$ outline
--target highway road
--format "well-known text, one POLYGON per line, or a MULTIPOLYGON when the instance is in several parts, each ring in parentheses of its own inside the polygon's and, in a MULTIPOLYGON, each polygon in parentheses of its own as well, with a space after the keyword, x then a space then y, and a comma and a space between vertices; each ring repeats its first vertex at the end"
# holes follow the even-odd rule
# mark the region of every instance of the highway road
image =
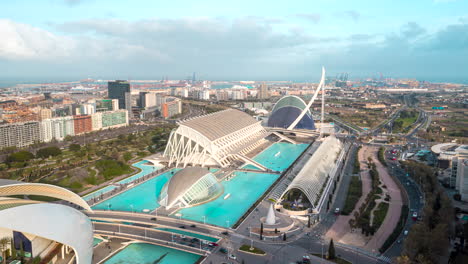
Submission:
MULTIPOLYGON (((396 177, 404 187, 408 196, 408 203, 409 211, 405 226, 394 244, 385 252, 385 256, 391 257, 400 256, 402 249, 404 240, 406 236, 403 234, 404 230, 410 230, 411 226, 416 222, 411 219, 413 212, 417 212, 419 216, 422 211, 424 204, 424 199, 423 194, 418 184, 412 180, 412 178, 407 176, 407 172, 402 169, 398 161, 391 160, 398 156, 393 154, 389 151, 386 151, 385 156, 388 166, 389 173, 390 173, 396 177)), ((400 151, 397 153, 401 153, 401 148, 393 148, 400 151)))

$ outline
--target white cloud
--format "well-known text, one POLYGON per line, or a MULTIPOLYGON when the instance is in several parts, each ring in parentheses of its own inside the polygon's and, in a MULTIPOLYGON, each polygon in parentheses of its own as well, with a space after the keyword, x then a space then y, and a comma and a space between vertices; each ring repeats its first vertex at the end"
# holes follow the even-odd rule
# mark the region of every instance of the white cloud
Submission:
POLYGON ((399 73, 403 75, 439 73, 437 74, 462 74, 468 55, 468 23, 462 22, 447 27, 437 33, 429 33, 417 23, 406 23, 399 32, 376 35, 353 33, 348 36, 324 37, 311 35, 306 29, 283 24, 275 18, 247 17, 231 20, 220 18, 199 17, 179 19, 150 19, 131 22, 123 20, 105 19, 84 20, 52 25, 54 32, 8 20, 0 20, 0 33, 4 39, 0 43, 0 68, 7 68, 0 76, 14 73, 41 75, 108 76, 113 78, 142 77, 151 78, 169 74, 175 77, 184 77, 189 73, 195 71, 209 78, 261 78, 299 78, 309 76, 312 70, 323 64, 330 66, 330 71, 373 72, 377 71, 399 73))

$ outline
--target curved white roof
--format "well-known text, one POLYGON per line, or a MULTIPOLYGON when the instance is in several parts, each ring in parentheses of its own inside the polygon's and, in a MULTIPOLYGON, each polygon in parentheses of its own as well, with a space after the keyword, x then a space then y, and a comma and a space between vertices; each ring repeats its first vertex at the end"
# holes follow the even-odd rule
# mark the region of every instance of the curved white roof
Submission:
POLYGON ((181 196, 199 180, 211 172, 207 168, 197 167, 188 167, 179 171, 172 176, 168 183, 167 190, 167 204, 170 205, 174 202, 181 196))
MULTIPOLYGON (((441 154, 442 152, 446 152, 448 149, 459 145, 456 143, 441 143, 443 144, 438 144, 431 147, 431 151, 435 153, 436 154, 441 154)), ((456 154, 454 150, 449 152, 453 152, 453 154, 456 154)))
POLYGON ((233 109, 228 109, 226 110, 220 111, 210 114, 192 119, 180 122, 179 125, 189 127, 197 131, 203 135, 207 138, 212 141, 235 132, 243 128, 254 124, 259 122, 251 116, 246 113, 239 110, 233 109))
POLYGON ((306 163, 302 169, 281 196, 282 196, 292 189, 297 189, 306 195, 310 203, 314 206, 319 199, 320 192, 326 181, 328 175, 335 165, 336 160, 342 147, 342 143, 333 135, 326 138, 312 156, 306 163))
POLYGON ((93 228, 91 222, 87 216, 80 212, 70 207, 57 204, 40 203, 42 204, 33 204, 18 206, 0 211, 0 227, 27 233, 42 237, 47 239, 56 241, 62 244, 70 246, 74 250, 78 264, 88 264, 92 263, 93 246, 93 228))
POLYGON ((51 197, 67 201, 75 204, 80 206, 86 210, 92 211, 89 205, 78 195, 64 188, 52 185, 47 184, 35 183, 30 183, 11 180, 0 179, 0 196, 27 195, 34 195, 51 197))

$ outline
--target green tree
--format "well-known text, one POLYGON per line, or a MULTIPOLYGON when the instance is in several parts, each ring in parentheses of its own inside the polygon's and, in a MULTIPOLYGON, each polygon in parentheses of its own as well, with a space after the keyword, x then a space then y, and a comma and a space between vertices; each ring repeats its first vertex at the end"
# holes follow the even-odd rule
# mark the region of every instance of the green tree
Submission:
POLYGON ((260 240, 263 240, 263 223, 261 223, 260 232, 260 240))
POLYGON ((11 254, 13 258, 16 258, 17 257, 17 253, 16 249, 14 245, 14 241, 12 237, 10 241, 11 247, 11 254))
POLYGON ((7 247, 11 240, 11 238, 7 237, 3 237, 1 238, 0 239, 0 247, 1 253, 3 264, 6 264, 6 253, 7 247))
POLYGON ((22 150, 24 151, 19 151, 11 154, 7 157, 6 161, 9 162, 23 162, 28 161, 34 158, 34 156, 31 152, 22 150))
POLYGON ((48 147, 40 149, 37 151, 36 156, 39 158, 47 158, 51 156, 57 156, 61 154, 62 152, 59 147, 51 146, 53 147, 48 147))
POLYGON ((125 152, 123 156, 124 159, 127 163, 132 157, 132 156, 131 152, 125 152))
POLYGON ((336 255, 335 257, 335 249, 333 239, 331 239, 328 250, 328 258, 331 259, 335 259, 336 255))
POLYGON ((71 151, 75 152, 80 151, 81 147, 79 144, 70 144, 69 149, 71 151))

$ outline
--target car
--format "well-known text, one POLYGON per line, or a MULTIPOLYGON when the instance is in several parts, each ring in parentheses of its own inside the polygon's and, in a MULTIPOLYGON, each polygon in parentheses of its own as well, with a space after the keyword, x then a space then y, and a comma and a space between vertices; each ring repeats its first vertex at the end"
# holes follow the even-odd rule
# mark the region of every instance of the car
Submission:
POLYGON ((183 226, 179 226, 179 228, 184 229, 185 229, 185 226, 181 225, 183 226))
POLYGON ((185 235, 181 235, 179 236, 183 239, 187 237, 185 235))
POLYGON ((417 212, 413 212, 412 217, 413 220, 416 221, 418 217, 418 213, 417 212))
POLYGON ((196 226, 197 225, 193 224, 189 227, 196 228, 196 226))
POLYGON ((340 212, 340 208, 336 208, 334 212, 337 216, 340 212))
POLYGON ((405 230, 403 234, 406 236, 408 235, 408 230, 405 230))
POLYGON ((157 221, 157 218, 153 217, 149 219, 152 221, 157 221))
POLYGON ((230 259, 236 260, 236 256, 234 254, 230 254, 229 256, 229 260, 230 259))
POLYGON ((209 246, 215 247, 220 245, 214 242, 210 242, 212 243, 209 243, 209 246))
POLYGON ((228 253, 227 249, 225 248, 220 248, 219 252, 220 250, 220 252, 225 254, 228 253))
POLYGON ((395 161, 398 159, 395 157, 393 157, 392 160, 395 161))

